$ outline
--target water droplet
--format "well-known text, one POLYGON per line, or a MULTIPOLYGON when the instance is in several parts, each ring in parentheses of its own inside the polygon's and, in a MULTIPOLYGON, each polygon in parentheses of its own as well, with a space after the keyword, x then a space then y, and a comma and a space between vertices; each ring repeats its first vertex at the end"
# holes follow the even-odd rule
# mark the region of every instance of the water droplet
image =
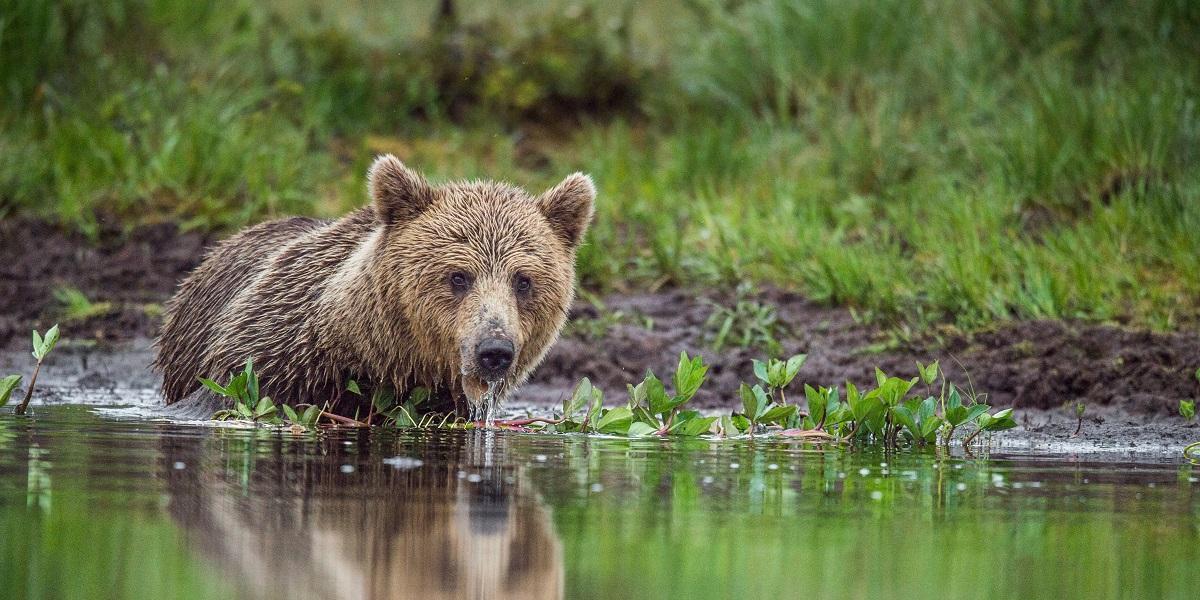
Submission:
POLYGON ((173 463, 173 468, 176 470, 182 470, 186 468, 186 464, 181 461, 177 461, 173 463))
POLYGON ((877 501, 882 499, 883 495, 884 494, 880 491, 873 491, 870 495, 872 499, 877 501))
POLYGON ((739 463, 730 463, 730 465, 729 465, 731 469, 737 469, 741 466, 740 465, 739 463))
POLYGON ((956 486, 955 485, 957 491, 964 491, 967 489, 967 485, 964 483, 959 482, 956 486))
POLYGON ((340 471, 345 474, 353 473, 355 471, 355 467, 349 464, 345 464, 340 467, 340 471))
POLYGON ((767 468, 770 470, 777 470, 779 465, 772 463, 767 466, 767 468))
POLYGON ((869 469, 864 467, 865 468, 862 468, 858 471, 861 476, 867 476, 871 473, 869 469))

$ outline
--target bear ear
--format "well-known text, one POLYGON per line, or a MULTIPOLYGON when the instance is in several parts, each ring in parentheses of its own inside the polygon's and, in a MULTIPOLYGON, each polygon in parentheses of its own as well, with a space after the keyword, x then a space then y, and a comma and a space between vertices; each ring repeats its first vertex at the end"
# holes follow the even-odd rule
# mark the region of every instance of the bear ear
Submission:
POLYGON ((596 194, 594 183, 588 175, 581 173, 573 173, 553 188, 540 196, 537 201, 540 211, 546 218, 555 232, 571 248, 575 248, 580 244, 593 216, 593 205, 596 194))
POLYGON ((417 217, 432 204, 433 196, 432 189, 421 175, 405 166, 401 161, 391 154, 378 156, 368 171, 368 188, 379 220, 386 225, 402 224, 417 217))

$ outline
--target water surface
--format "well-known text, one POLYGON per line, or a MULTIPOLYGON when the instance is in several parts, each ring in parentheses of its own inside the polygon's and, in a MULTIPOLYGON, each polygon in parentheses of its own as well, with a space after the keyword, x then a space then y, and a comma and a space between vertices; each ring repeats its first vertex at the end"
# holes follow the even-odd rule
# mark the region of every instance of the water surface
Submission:
POLYGON ((1047 598, 1196 598, 1200 593, 1200 470, 1176 460, 1124 464, 1083 456, 941 456, 930 453, 879 454, 777 441, 633 440, 577 436, 453 431, 428 432, 334 431, 318 435, 151 420, 86 406, 42 406, 31 419, 0 413, 0 596, 18 598, 542 598, 713 598, 752 597, 949 598, 996 597, 1047 598))

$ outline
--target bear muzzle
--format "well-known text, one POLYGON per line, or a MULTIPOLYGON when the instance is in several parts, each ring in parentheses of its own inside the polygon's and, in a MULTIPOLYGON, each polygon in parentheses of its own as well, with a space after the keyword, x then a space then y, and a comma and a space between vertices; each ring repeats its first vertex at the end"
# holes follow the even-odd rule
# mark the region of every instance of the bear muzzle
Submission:
POLYGON ((501 337, 488 337, 479 342, 476 348, 475 355, 477 366, 477 372, 484 381, 499 381, 506 377, 515 357, 515 346, 511 340, 501 337))

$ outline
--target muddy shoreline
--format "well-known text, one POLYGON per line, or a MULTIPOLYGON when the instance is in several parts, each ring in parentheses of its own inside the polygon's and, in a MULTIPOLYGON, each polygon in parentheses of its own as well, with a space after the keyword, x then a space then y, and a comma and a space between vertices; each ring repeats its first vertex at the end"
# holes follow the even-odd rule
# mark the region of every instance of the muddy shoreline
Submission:
MULTIPOLYGON (((1073 407, 1079 401, 1087 406, 1083 436, 1134 444, 1154 440, 1170 445, 1200 439, 1200 427, 1182 420, 1176 413, 1180 399, 1200 397, 1200 386, 1192 375, 1200 363, 1200 332, 1153 333, 1106 325, 1052 321, 1009 322, 970 334, 947 330, 898 343, 881 327, 856 321, 849 310, 818 304, 786 291, 766 290, 752 299, 774 310, 782 326, 777 336, 785 355, 804 351, 809 357, 792 392, 799 394, 799 381, 815 384, 871 383, 876 364, 891 374, 914 375, 916 361, 940 360, 951 381, 987 394, 989 404, 1017 407, 1029 436, 1063 437, 1076 429, 1073 407)), ((210 238, 194 233, 181 233, 168 224, 127 232, 105 231, 97 243, 42 223, 9 220, 0 229, 0 349, 0 373, 27 371, 28 330, 61 321, 65 339, 42 373, 50 401, 73 390, 86 396, 153 395, 159 380, 147 369, 151 356, 150 341, 159 323, 158 308, 171 295, 178 280, 198 263, 210 238), (110 303, 107 310, 80 320, 67 320, 53 292, 65 286, 80 290, 92 301, 110 303)), ((605 297, 603 310, 579 300, 571 312, 573 324, 513 400, 527 406, 555 405, 585 376, 607 392, 609 404, 622 401, 626 383, 639 379, 650 368, 666 379, 682 351, 703 354, 710 365, 709 380, 695 401, 705 409, 733 409, 738 382, 752 379, 751 359, 764 357, 763 350, 738 348, 711 349, 709 318, 716 305, 729 305, 734 298, 727 293, 687 289, 605 297)))

